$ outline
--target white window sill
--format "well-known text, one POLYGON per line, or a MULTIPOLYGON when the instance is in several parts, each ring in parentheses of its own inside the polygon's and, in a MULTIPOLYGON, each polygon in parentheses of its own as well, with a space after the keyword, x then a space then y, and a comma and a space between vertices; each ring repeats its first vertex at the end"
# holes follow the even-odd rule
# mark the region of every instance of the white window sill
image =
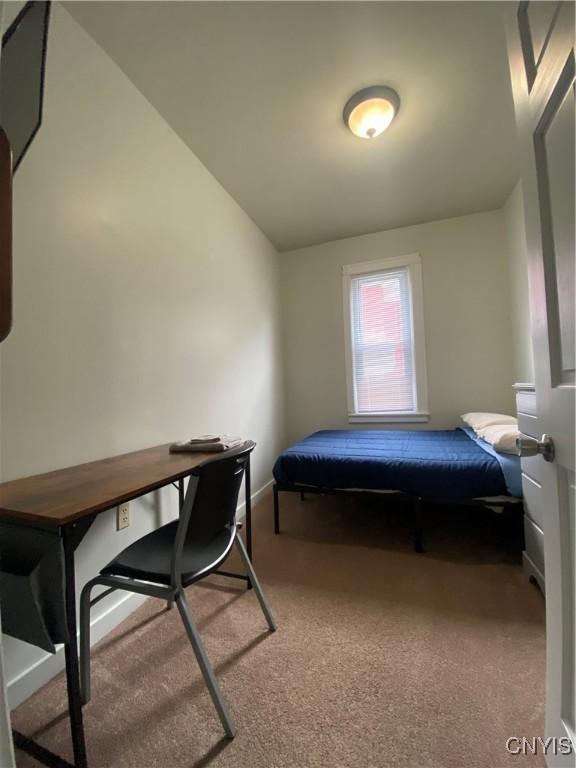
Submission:
POLYGON ((430 418, 430 414, 426 412, 407 412, 401 413, 396 412, 392 413, 382 413, 366 414, 348 413, 348 423, 423 423, 428 422, 430 418))

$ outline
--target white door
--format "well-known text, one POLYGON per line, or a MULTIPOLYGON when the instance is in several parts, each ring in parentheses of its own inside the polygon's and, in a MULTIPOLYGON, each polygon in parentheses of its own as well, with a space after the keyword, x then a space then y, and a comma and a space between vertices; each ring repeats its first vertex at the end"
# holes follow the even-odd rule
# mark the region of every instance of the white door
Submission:
POLYGON ((539 420, 554 446, 554 457, 541 458, 545 528, 545 555, 547 662, 545 737, 553 737, 546 751, 547 765, 562 768, 576 765, 575 596, 575 407, 575 313, 574 164, 575 126, 574 3, 553 1, 506 3, 509 60, 517 124, 522 150, 522 176, 527 234, 532 334, 534 351, 536 396, 539 420))

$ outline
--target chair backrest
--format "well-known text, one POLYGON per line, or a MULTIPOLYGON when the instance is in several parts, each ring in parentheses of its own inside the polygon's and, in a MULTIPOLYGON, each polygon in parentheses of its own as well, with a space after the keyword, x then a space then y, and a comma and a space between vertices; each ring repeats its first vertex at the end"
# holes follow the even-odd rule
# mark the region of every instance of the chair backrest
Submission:
POLYGON ((209 541, 227 526, 234 527, 236 520, 236 511, 240 488, 251 453, 256 445, 253 441, 246 441, 243 445, 210 459, 195 469, 191 475, 179 521, 178 530, 176 535, 172 569, 173 577, 178 579, 180 574, 179 562, 185 543, 189 541, 209 541))

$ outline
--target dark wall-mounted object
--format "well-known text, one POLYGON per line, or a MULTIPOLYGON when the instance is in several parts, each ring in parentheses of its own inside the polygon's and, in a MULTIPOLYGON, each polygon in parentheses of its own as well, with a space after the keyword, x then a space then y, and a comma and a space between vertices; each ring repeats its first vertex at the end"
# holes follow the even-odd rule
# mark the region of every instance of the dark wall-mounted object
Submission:
POLYGON ((43 108, 46 55, 50 8, 50 2, 33 0, 27 3, 7 30, 2 39, 2 57, 0 69, 0 123, 7 135, 12 148, 13 162, 13 172, 17 169, 41 125, 43 108))
POLYGON ((12 157, 9 143, 4 131, 0 127, 0 343, 4 340, 10 332, 12 324, 12 157))

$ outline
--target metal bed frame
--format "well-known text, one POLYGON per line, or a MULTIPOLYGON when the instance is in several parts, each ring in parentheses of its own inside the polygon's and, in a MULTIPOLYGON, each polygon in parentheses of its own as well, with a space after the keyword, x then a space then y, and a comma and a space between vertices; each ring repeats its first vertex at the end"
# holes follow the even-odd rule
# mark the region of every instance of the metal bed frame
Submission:
POLYGON ((357 489, 333 489, 301 484, 281 484, 275 482, 273 486, 274 510, 274 531, 276 535, 280 534, 279 492, 292 492, 299 493, 303 502, 306 494, 326 495, 367 496, 382 498, 391 498, 411 504, 412 510, 412 534, 414 551, 418 553, 424 553, 424 520, 423 507, 425 503, 469 506, 492 509, 499 506, 501 513, 517 507, 522 511, 522 499, 494 497, 493 501, 489 497, 470 499, 451 499, 432 497, 424 497, 412 495, 399 491, 384 489, 379 490, 357 489))

